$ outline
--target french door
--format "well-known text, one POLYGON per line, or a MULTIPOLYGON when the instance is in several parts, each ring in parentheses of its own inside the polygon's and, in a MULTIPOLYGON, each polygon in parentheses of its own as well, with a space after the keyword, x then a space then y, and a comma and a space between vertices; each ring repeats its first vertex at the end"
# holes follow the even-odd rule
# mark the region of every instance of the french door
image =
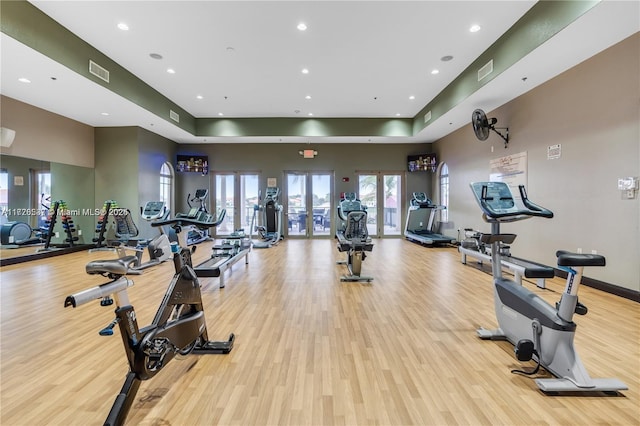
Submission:
POLYGON ((214 183, 214 212, 211 213, 217 216, 222 208, 226 209, 226 214, 222 223, 214 229, 216 236, 223 236, 228 235, 239 229, 244 229, 245 233, 249 235, 251 222, 254 212, 254 205, 258 204, 259 180, 259 175, 255 173, 231 172, 223 172, 219 173, 215 172, 213 175, 214 183))
POLYGON ((400 236, 402 232, 401 210, 402 202, 401 198, 404 178, 404 173, 398 172, 358 172, 358 197, 367 208, 367 229, 371 237, 392 236, 400 236))
POLYGON ((335 218, 333 206, 333 172, 327 172, 285 171, 284 200, 285 222, 283 227, 289 237, 300 237, 304 238, 321 237, 328 237, 332 235, 331 229, 335 218))

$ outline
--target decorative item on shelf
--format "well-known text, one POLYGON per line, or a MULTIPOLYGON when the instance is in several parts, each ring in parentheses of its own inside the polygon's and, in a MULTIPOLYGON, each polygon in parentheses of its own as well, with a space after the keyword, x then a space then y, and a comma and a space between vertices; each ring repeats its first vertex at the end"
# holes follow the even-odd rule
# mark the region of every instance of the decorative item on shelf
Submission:
POLYGON ((408 171, 411 172, 426 171, 435 172, 437 167, 437 160, 435 154, 420 154, 418 155, 410 155, 407 157, 408 165, 408 171))
POLYGON ((304 149, 306 150, 301 150, 299 151, 299 155, 303 156, 303 158, 308 159, 313 159, 319 153, 315 150, 311 149, 304 149))
POLYGON ((207 175, 209 170, 208 156, 186 155, 177 155, 176 170, 179 172, 193 172, 200 173, 203 175, 207 175))

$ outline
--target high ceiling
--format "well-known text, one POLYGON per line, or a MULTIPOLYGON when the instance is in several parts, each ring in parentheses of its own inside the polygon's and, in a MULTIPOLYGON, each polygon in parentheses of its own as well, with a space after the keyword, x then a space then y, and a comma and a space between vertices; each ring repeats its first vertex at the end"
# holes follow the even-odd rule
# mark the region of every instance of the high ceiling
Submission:
MULTIPOLYGON (((290 117, 308 118, 413 118, 537 2, 529 0, 513 1, 119 1, 30 1, 39 9, 197 118, 290 117), (482 28, 476 32, 468 31, 474 23, 482 28), (128 25, 128 31, 117 28, 120 23, 128 25), (300 23, 307 25, 303 32, 297 28, 300 23)), ((130 101, 98 85, 2 33, 2 94, 96 127, 137 125, 181 143, 197 142, 308 141, 309 137, 197 137, 158 117, 130 101), (19 83, 19 77, 27 77, 32 83, 19 83)), ((477 91, 459 102, 455 107, 416 135, 397 138, 374 138, 374 142, 431 142, 469 123, 472 109, 492 110, 639 30, 638 2, 604 1, 477 91)), ((318 137, 316 141, 353 142, 354 138, 318 137)))

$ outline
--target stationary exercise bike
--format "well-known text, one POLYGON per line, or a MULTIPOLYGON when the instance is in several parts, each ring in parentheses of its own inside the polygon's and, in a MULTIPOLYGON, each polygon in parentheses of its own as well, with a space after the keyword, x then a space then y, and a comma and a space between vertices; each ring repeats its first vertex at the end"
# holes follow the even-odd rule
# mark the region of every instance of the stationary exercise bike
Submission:
POLYGON ((198 279, 192 267, 191 252, 188 248, 183 248, 173 256, 175 273, 156 314, 151 324, 140 329, 137 323, 135 310, 129 301, 127 290, 134 283, 125 276, 135 259, 132 255, 130 260, 116 259, 89 262, 86 267, 86 273, 104 275, 112 281, 69 296, 65 299, 64 306, 78 307, 95 299, 101 299, 101 305, 105 306, 113 304, 112 294, 116 299, 115 319, 98 334, 105 336, 112 335, 114 326, 118 324, 129 365, 129 370, 122 388, 116 398, 104 424, 109 425, 122 425, 134 400, 141 381, 151 379, 173 359, 175 355, 202 354, 227 354, 233 349, 234 337, 232 333, 227 341, 209 341, 198 279))
POLYGON ((522 206, 517 204, 507 184, 503 182, 475 182, 470 185, 483 213, 483 218, 491 224, 491 233, 480 236, 483 243, 491 244, 491 251, 495 307, 499 328, 495 330, 487 330, 480 328, 477 332, 481 339, 507 340, 515 345, 516 357, 521 361, 535 360, 538 364, 533 371, 513 370, 513 372, 529 375, 536 374, 541 366, 558 378, 539 378, 534 381, 543 392, 614 391, 627 389, 626 385, 617 379, 591 379, 572 344, 577 326, 572 320, 574 313, 583 315, 587 313, 586 307, 578 302, 577 294, 582 276, 583 268, 589 266, 605 266, 604 256, 588 254, 576 254, 561 250, 556 253, 559 267, 567 272, 568 276, 564 291, 559 302, 554 307, 532 291, 502 276, 500 243, 509 244, 515 240, 516 234, 501 234, 500 227, 501 222, 513 222, 533 217, 552 218, 553 212, 535 204, 528 199, 524 186, 519 187, 522 206))

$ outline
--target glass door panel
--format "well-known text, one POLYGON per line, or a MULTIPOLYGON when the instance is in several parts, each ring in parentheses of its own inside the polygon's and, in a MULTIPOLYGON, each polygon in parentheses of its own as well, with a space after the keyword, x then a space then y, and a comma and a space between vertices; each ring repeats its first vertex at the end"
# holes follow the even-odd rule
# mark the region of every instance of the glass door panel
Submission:
POLYGON ((401 190, 401 175, 391 174, 387 175, 383 175, 383 179, 384 187, 382 188, 384 192, 383 216, 384 218, 382 231, 384 235, 401 235, 401 213, 399 209, 402 191, 401 190))
POLYGON ((311 191, 312 199, 312 227, 310 227, 311 233, 316 236, 321 235, 330 235, 331 229, 331 221, 332 213, 331 202, 332 198, 331 181, 331 174, 312 174, 311 179, 312 187, 311 191))
POLYGON ((228 235, 234 231, 235 206, 235 195, 234 191, 235 185, 235 174, 215 174, 215 211, 210 213, 217 217, 220 209, 226 209, 226 214, 223 221, 215 230, 216 235, 228 235))
MULTIPOLYGON (((254 213, 254 206, 259 204, 258 194, 259 190, 259 176, 256 174, 241 174, 240 179, 239 210, 240 214, 239 222, 236 226, 236 228, 242 228, 248 236, 250 232, 251 221, 254 213)), ((256 215, 256 221, 258 221, 260 215, 256 215)), ((258 226, 258 223, 253 224, 258 226)))
POLYGON ((307 236, 307 231, 308 227, 307 220, 307 173, 287 173, 286 178, 286 194, 288 226, 288 236, 307 236))
POLYGON ((377 174, 359 174, 358 191, 358 197, 367 208, 367 228, 370 236, 373 237, 378 236, 377 222, 378 190, 377 174))

